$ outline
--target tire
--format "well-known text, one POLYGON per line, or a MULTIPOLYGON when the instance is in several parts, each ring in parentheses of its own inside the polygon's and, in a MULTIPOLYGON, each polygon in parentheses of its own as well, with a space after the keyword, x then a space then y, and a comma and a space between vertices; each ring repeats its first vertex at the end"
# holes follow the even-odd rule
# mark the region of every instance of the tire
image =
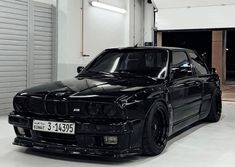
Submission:
POLYGON ((211 122, 218 122, 220 120, 222 111, 222 105, 221 94, 220 90, 217 89, 213 94, 212 98, 211 107, 210 111, 207 117, 206 116, 206 121, 211 122))
POLYGON ((143 137, 143 147, 142 145, 143 151, 143 155, 154 156, 160 154, 164 149, 167 143, 168 135, 168 120, 166 115, 167 111, 167 109, 165 105, 161 102, 157 102, 154 109, 153 109, 149 112, 145 123, 143 137))

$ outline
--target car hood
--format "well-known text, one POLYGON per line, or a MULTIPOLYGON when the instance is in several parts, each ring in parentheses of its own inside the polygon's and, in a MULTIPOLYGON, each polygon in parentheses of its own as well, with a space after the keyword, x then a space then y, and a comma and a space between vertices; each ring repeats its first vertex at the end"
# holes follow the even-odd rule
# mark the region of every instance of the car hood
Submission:
POLYGON ((64 96, 74 98, 83 98, 106 97, 116 97, 124 95, 132 94, 139 91, 143 90, 154 85, 157 85, 161 83, 161 81, 156 81, 151 79, 129 78, 121 78, 123 79, 117 78, 83 78, 77 77, 79 78, 75 78, 68 80, 62 81, 58 81, 46 84, 41 85, 24 90, 18 94, 32 96, 41 95, 54 94, 59 97, 64 96))

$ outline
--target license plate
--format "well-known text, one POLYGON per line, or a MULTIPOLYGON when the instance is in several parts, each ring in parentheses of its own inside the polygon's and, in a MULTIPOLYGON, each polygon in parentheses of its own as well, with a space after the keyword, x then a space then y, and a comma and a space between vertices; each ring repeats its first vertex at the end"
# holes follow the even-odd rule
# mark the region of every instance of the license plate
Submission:
POLYGON ((71 123, 59 122, 48 121, 34 120, 33 123, 33 130, 38 131, 49 132, 53 133, 70 134, 75 134, 75 123, 71 123))

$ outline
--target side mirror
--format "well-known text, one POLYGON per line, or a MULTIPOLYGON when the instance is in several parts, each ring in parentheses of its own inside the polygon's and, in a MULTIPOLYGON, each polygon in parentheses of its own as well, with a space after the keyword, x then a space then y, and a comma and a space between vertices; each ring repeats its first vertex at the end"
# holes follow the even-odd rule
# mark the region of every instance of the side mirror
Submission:
POLYGON ((78 74, 85 68, 81 66, 80 66, 78 67, 77 68, 77 72, 78 74))
POLYGON ((193 74, 192 71, 191 67, 175 67, 177 68, 172 68, 171 74, 171 78, 174 79, 183 78, 181 77, 190 76, 193 74))
POLYGON ((211 68, 210 70, 211 74, 216 74, 216 68, 211 68))
POLYGON ((170 74, 170 78, 172 81, 175 77, 176 71, 179 69, 177 68, 172 68, 172 70, 170 74))

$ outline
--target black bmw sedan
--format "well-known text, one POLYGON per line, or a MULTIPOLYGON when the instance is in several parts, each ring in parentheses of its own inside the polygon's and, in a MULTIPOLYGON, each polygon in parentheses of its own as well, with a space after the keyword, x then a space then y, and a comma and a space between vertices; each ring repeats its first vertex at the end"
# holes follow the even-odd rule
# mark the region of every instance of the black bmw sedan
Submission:
POLYGON ((9 116, 9 123, 13 125, 17 137, 16 137, 13 144, 51 152, 92 156, 108 156, 116 158, 139 154, 152 155, 160 154, 164 149, 170 136, 179 131, 200 120, 215 122, 219 121, 222 109, 221 100, 220 80, 214 69, 208 69, 203 60, 196 52, 188 49, 160 47, 133 47, 129 48, 120 48, 108 49, 104 51, 85 67, 78 67, 78 75, 74 78, 70 80, 53 82, 24 90, 16 94, 13 101, 14 106, 14 110, 9 116))

